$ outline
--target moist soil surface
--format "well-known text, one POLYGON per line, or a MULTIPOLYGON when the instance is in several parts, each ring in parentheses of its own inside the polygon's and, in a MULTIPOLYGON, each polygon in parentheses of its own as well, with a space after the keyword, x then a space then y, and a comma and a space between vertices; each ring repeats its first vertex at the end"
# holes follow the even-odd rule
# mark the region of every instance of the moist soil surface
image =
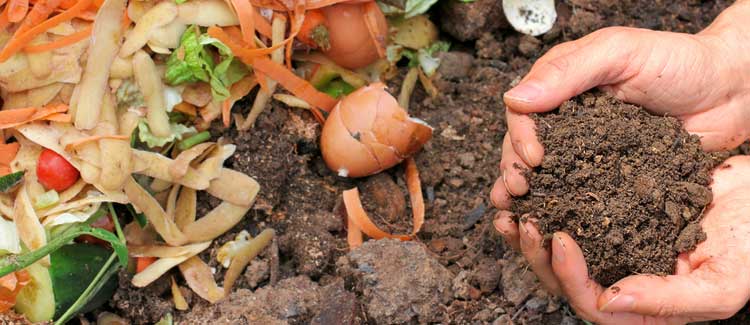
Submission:
POLYGON ((530 187, 529 194, 514 201, 513 211, 523 216, 521 221, 536 220, 541 231, 548 240, 554 232, 562 231, 571 235, 581 247, 589 268, 590 276, 602 285, 609 286, 624 277, 634 274, 672 274, 677 254, 694 249, 696 244, 706 238, 699 224, 705 206, 711 202, 710 173, 716 162, 701 149, 699 137, 689 135, 675 118, 651 115, 641 108, 621 102, 609 96, 587 93, 565 103, 555 112, 533 116, 536 123, 538 136, 546 151, 541 167, 525 172, 530 187))
MULTIPOLYGON (((410 102, 410 114, 428 122, 435 129, 433 138, 416 157, 422 180, 427 213, 425 223, 415 242, 371 241, 349 254, 340 200, 342 191, 358 185, 371 218, 381 227, 395 233, 411 229, 411 216, 407 197, 400 166, 375 177, 353 180, 340 178, 326 168, 318 147, 319 126, 308 113, 273 103, 259 118, 254 128, 242 134, 215 126, 211 134, 228 138, 239 146, 229 165, 256 178, 262 186, 257 202, 241 224, 221 238, 201 256, 214 267, 220 285, 225 270, 215 262, 216 249, 244 229, 255 235, 263 228, 273 227, 279 235, 274 244, 256 259, 235 285, 237 292, 213 307, 185 290, 191 311, 174 311, 167 276, 147 290, 130 288, 126 274, 121 276, 122 287, 108 308, 136 324, 153 323, 166 313, 173 313, 179 324, 374 324, 378 323, 515 324, 583 324, 565 302, 546 293, 520 255, 505 245, 491 224, 496 211, 487 197, 499 171, 502 139, 506 131, 502 93, 525 74, 537 58, 554 45, 577 38, 602 27, 620 25, 693 33, 708 25, 730 1, 558 0, 558 19, 552 31, 540 37, 521 36, 502 20, 500 0, 478 0, 470 3, 443 0, 432 10, 431 17, 441 29, 441 37, 452 41, 452 50, 442 56, 444 60, 434 82, 441 94, 431 99, 419 85, 410 102)), ((673 251, 670 246, 663 261, 649 264, 668 274, 673 251)), ((392 93, 397 93, 407 68, 403 67, 397 77, 387 81, 392 93)), ((200 198, 199 216, 219 202, 207 196, 200 198)), ((670 231, 668 236, 679 236, 678 228, 665 220, 656 222, 670 231)), ((247 115, 252 102, 240 102, 235 109, 247 115)), ((695 178, 691 183, 706 184, 695 178)))

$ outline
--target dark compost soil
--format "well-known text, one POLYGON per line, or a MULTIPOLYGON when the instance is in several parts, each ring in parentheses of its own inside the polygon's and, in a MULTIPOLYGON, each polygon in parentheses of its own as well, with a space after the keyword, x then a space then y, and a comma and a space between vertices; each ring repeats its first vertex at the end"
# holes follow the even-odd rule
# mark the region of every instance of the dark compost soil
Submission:
MULTIPOLYGON (((416 157, 422 179, 427 211, 425 224, 417 242, 380 241, 366 244, 356 252, 348 253, 344 220, 340 212, 340 192, 358 185, 371 218, 382 228, 395 232, 412 227, 409 204, 394 197, 407 195, 400 166, 379 176, 358 180, 341 179, 325 167, 317 144, 320 128, 309 114, 274 103, 260 116, 254 128, 245 134, 215 128, 212 135, 229 137, 238 147, 230 166, 257 178, 262 187, 257 203, 241 224, 220 239, 202 256, 215 270, 220 284, 224 271, 215 261, 215 249, 245 228, 253 234, 268 226, 278 230, 277 250, 269 249, 254 262, 236 284, 237 292, 213 307, 196 297, 190 299, 191 312, 173 311, 167 285, 144 291, 123 287, 109 306, 136 324, 155 322, 160 315, 172 311, 180 324, 355 324, 440 322, 450 324, 582 324, 564 302, 545 293, 521 257, 506 246, 491 225, 495 211, 487 196, 499 172, 501 141, 506 130, 502 95, 513 81, 523 76, 539 56, 556 44, 579 37, 605 26, 621 25, 695 33, 708 24, 730 1, 558 0, 558 21, 552 31, 537 38, 517 34, 501 18, 500 0, 479 0, 469 3, 453 0, 442 0, 430 15, 443 32, 442 37, 453 41, 452 51, 445 54, 435 83, 441 93, 432 99, 418 86, 410 104, 410 113, 435 127, 434 137, 416 157)), ((397 93, 406 68, 388 84, 392 92, 397 93)), ((200 209, 206 211, 218 202, 204 196, 200 209)), ((251 104, 242 101, 237 109, 246 114, 251 104)), ((670 236, 678 236, 674 225, 670 236)))
POLYGON ((689 135, 675 118, 651 115, 638 107, 623 103, 609 96, 587 93, 565 103, 555 112, 534 116, 540 141, 547 150, 541 166, 526 173, 530 188, 529 194, 514 201, 514 211, 527 217, 537 220, 541 231, 548 239, 556 230, 570 233, 583 250, 592 278, 607 286, 628 275, 642 273, 672 275, 677 253, 693 250, 696 244, 706 238, 699 225, 705 205, 711 203, 710 172, 715 164, 714 160, 701 149, 699 137, 689 135))

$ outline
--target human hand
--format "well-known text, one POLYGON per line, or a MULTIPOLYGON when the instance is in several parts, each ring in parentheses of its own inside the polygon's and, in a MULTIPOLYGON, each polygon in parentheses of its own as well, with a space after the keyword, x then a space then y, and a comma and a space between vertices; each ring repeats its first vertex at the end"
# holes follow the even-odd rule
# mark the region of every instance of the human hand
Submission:
POLYGON ((750 30, 739 22, 750 16, 750 1, 740 1, 720 15, 710 27, 696 35, 662 32, 631 28, 615 27, 602 29, 578 40, 557 45, 539 59, 521 82, 504 95, 508 131, 502 145, 501 177, 495 182, 490 199, 497 208, 509 209, 511 196, 521 196, 528 192, 528 183, 517 166, 525 168, 541 165, 544 150, 536 137, 534 123, 527 114, 552 110, 570 98, 594 87, 598 87, 624 101, 642 106, 658 115, 670 115, 679 118, 689 132, 700 136, 704 149, 712 151, 735 147, 747 139, 750 132, 750 91, 747 87, 750 67, 750 43, 747 38, 750 30))
POLYGON ((571 305, 580 317, 599 324, 681 324, 692 322, 728 318, 738 311, 750 298, 750 278, 746 275, 750 266, 750 184, 750 156, 738 156, 729 159, 713 171, 713 202, 706 210, 701 224, 708 238, 693 251, 680 254, 677 259, 675 274, 664 277, 652 275, 637 275, 626 277, 606 289, 590 279, 581 249, 570 236, 562 232, 554 233, 551 249, 542 247, 542 236, 531 222, 518 225, 513 221, 509 212, 501 211, 495 221, 495 227, 513 247, 520 249, 543 284, 553 292, 567 296, 571 305))

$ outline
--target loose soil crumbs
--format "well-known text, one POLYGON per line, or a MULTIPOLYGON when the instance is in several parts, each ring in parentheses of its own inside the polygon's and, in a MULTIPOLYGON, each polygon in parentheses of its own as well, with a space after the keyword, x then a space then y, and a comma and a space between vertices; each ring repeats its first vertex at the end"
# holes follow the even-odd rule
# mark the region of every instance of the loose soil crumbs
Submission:
POLYGON ((592 277, 603 285, 609 285, 630 274, 643 273, 664 275, 672 274, 677 254, 691 250, 706 237, 699 225, 705 206, 711 202, 710 173, 716 162, 709 155, 701 150, 699 137, 686 133, 677 119, 650 115, 639 107, 620 102, 606 95, 585 94, 563 104, 558 111, 534 116, 539 138, 546 151, 542 166, 527 173, 531 193, 515 202, 514 211, 538 220, 539 228, 548 240, 555 231, 568 232, 582 248, 592 277))

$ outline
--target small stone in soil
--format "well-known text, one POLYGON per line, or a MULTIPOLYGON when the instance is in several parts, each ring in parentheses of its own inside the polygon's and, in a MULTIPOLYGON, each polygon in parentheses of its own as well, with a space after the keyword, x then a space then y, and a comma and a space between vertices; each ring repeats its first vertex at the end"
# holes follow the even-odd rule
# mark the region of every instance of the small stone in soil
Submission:
POLYGON ((337 270, 348 282, 353 284, 362 301, 369 319, 375 323, 382 324, 407 323, 416 320, 421 323, 425 323, 441 321, 445 310, 445 303, 451 299, 451 282, 453 275, 435 259, 422 244, 415 242, 404 242, 394 239, 368 240, 362 246, 339 259, 337 263, 337 270))
POLYGON ((440 65, 438 69, 438 72, 442 78, 449 79, 458 79, 466 77, 469 75, 474 59, 474 57, 469 53, 454 51, 444 52, 440 54, 440 65))

